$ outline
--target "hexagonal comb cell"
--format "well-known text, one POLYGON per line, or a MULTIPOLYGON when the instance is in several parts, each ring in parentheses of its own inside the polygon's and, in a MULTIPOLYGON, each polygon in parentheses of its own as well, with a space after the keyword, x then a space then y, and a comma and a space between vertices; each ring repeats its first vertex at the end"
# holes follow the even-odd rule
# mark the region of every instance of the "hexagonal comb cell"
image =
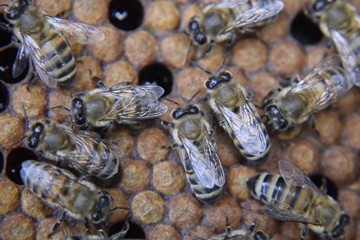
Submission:
POLYGON ((141 69, 139 73, 139 85, 154 84, 158 85, 164 88, 165 92, 163 96, 165 96, 171 93, 173 82, 173 77, 171 72, 167 66, 163 64, 159 63, 155 63, 148 65, 141 69))
POLYGON ((303 11, 300 11, 296 16, 291 23, 290 28, 290 30, 292 37, 302 44, 307 45, 311 45, 316 44, 320 42, 323 36, 323 35, 318 26, 319 25, 315 23, 305 15, 303 11))
POLYGON ((109 21, 116 27, 122 30, 127 31, 135 30, 142 24, 144 13, 143 7, 140 1, 136 0, 124 0, 120 1, 114 0, 109 3, 109 21))
POLYGON ((16 148, 11 151, 8 155, 6 161, 6 174, 9 179, 15 183, 21 185, 23 185, 20 175, 21 166, 22 162, 26 161, 27 160, 36 160, 38 159, 37 155, 28 149, 26 148, 16 148))
POLYGON ((7 107, 9 104, 9 93, 7 88, 6 85, 1 82, 0 83, 0 112, 4 111, 7 107))

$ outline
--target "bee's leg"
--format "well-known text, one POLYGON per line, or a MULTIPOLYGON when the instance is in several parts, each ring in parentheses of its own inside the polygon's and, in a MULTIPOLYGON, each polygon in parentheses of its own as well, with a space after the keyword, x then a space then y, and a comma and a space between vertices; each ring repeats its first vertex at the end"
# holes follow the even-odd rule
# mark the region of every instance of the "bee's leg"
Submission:
POLYGON ((322 57, 322 59, 326 58, 332 50, 333 48, 334 50, 334 45, 332 40, 329 38, 328 38, 325 43, 325 47, 326 49, 322 57))
POLYGON ((213 42, 210 42, 208 46, 198 59, 202 59, 204 56, 210 52, 213 46, 213 42))
POLYGON ((181 146, 180 145, 175 143, 176 144, 173 144, 169 146, 161 146, 161 148, 172 149, 180 147, 183 147, 181 146))
POLYGON ((13 41, 8 44, 0 48, 0 52, 6 51, 8 49, 16 46, 16 45, 13 41))
MULTIPOLYGON (((223 51, 223 53, 226 57, 227 54, 234 41, 234 35, 232 32, 228 34, 227 39, 225 43, 226 44, 223 51)), ((225 63, 225 58, 226 58, 225 56, 224 61, 225 63)))
MULTIPOLYGON (((97 84, 99 88, 106 89, 107 89, 105 84, 101 79, 96 76, 92 76, 92 80, 97 84)), ((91 71, 90 69, 89 71, 91 71)), ((91 73, 90 74, 91 76, 91 73)))
POLYGON ((27 74, 24 80, 27 81, 28 79, 27 90, 28 91, 30 92, 29 85, 33 83, 35 81, 36 77, 36 72, 33 65, 33 63, 30 59, 29 64, 29 69, 27 74))
POLYGON ((229 237, 231 235, 232 231, 232 229, 229 222, 228 216, 224 213, 225 214, 226 226, 225 230, 226 232, 227 237, 229 237))
POLYGON ((121 228, 120 232, 117 233, 110 236, 109 240, 116 240, 124 238, 130 227, 129 222, 126 220, 124 225, 122 229, 121 228))
POLYGON ((61 210, 63 211, 58 215, 57 220, 57 221, 54 226, 52 232, 47 236, 50 237, 57 231, 61 224, 64 220, 65 214, 65 210, 61 210))
POLYGON ((255 218, 248 228, 248 229, 251 234, 254 230, 256 225, 256 220, 255 218))
POLYGON ((309 230, 307 225, 303 224, 303 228, 301 234, 301 238, 299 239, 304 240, 307 234, 308 234, 308 230, 309 230))
POLYGON ((66 10, 62 11, 54 16, 57 16, 55 17, 62 18, 68 18, 70 12, 68 11, 70 10, 66 10))
POLYGON ((95 228, 96 227, 98 235, 99 235, 102 240, 106 240, 108 239, 106 234, 104 230, 97 224, 94 224, 95 228))
POLYGON ((311 115, 309 121, 311 129, 313 130, 316 137, 318 138, 320 137, 320 133, 317 131, 316 127, 316 123, 313 115, 311 115))

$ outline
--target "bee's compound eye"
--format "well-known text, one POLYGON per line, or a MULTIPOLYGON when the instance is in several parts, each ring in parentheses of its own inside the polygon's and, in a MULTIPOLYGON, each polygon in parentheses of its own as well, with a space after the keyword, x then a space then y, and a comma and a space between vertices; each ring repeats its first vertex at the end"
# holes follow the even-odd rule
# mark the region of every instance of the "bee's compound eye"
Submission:
POLYGON ((33 126, 32 130, 35 134, 36 133, 40 134, 43 130, 44 128, 44 124, 41 123, 37 123, 33 126))
POLYGON ((111 199, 109 195, 107 194, 104 195, 100 197, 98 205, 95 211, 92 215, 92 220, 96 223, 103 221, 110 209, 111 203, 111 199))
POLYGON ((326 0, 320 0, 316 1, 312 6, 312 9, 315 11, 321 11, 329 2, 326 0))
POLYGON ((190 113, 195 114, 199 113, 199 111, 198 107, 194 106, 193 106, 191 107, 190 107, 189 111, 190 113))
POLYGON ((286 129, 288 125, 288 123, 284 118, 280 118, 279 121, 279 125, 280 129, 286 129))
POLYGON ((83 106, 83 100, 79 98, 74 98, 72 101, 72 107, 75 108, 82 108, 83 106))
POLYGON ((335 227, 331 232, 332 237, 337 238, 341 236, 344 232, 344 229, 346 225, 350 222, 350 217, 346 214, 342 214, 339 219, 339 221, 337 225, 335 227))
POLYGON ((39 136, 38 134, 34 134, 32 135, 28 138, 27 145, 30 148, 36 148, 38 146, 39 142, 39 136))
POLYGON ((203 33, 199 32, 198 32, 195 37, 195 41, 200 45, 203 45, 207 42, 207 38, 206 37, 203 33))
POLYGON ((205 84, 205 87, 209 89, 213 89, 217 84, 218 83, 218 79, 214 77, 209 77, 205 84))
POLYGON ((230 73, 228 72, 222 72, 220 75, 221 80, 224 81, 230 81, 232 77, 230 73))
POLYGON ((198 30, 199 26, 196 20, 192 20, 191 22, 190 20, 188 27, 190 31, 194 31, 198 30))
POLYGON ((266 234, 262 231, 256 231, 254 235, 254 238, 257 240, 265 240, 269 239, 266 234))
POLYGON ((173 119, 177 119, 181 118, 181 117, 184 113, 185 112, 181 109, 176 109, 178 110, 173 111, 172 116, 173 119))

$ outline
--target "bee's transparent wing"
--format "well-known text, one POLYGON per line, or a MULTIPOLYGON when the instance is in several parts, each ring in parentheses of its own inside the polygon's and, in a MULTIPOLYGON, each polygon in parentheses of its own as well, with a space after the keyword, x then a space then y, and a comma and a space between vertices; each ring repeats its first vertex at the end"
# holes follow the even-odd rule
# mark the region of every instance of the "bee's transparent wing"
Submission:
POLYGON ((71 161, 76 164, 84 165, 87 164, 88 160, 92 159, 96 162, 100 162, 103 157, 101 154, 105 153, 107 154, 111 152, 118 159, 124 156, 122 150, 117 146, 113 144, 100 139, 99 135, 95 133, 87 131, 75 131, 71 129, 65 128, 64 129, 70 138, 71 142, 75 144, 73 152, 66 153, 65 158, 71 161), (87 158, 83 158, 84 155, 90 156, 87 158), (102 149, 102 152, 97 151, 97 149, 102 149), (81 162, 82 158, 84 162, 81 162))
POLYGON ((334 54, 323 59, 306 75, 304 79, 294 86, 289 92, 290 93, 301 92, 305 89, 312 88, 316 84, 318 84, 318 74, 326 70, 339 71, 339 75, 340 74, 344 73, 345 81, 341 80, 341 78, 332 77, 331 82, 328 78, 327 88, 319 94, 315 98, 310 108, 312 112, 316 112, 323 109, 341 96, 353 86, 353 84, 350 78, 351 73, 346 71, 340 70, 341 66, 341 56, 338 54, 334 54))
POLYGON ((252 110, 248 104, 244 104, 240 109, 238 114, 235 113, 228 108, 216 102, 217 107, 234 134, 236 138, 241 145, 245 151, 254 156, 258 156, 259 155, 266 150, 268 144, 267 139, 265 133, 261 127, 261 120, 255 116, 252 110))
POLYGON ((12 68, 12 77, 15 78, 19 77, 24 71, 26 67, 28 64, 29 59, 29 55, 26 48, 25 43, 21 43, 19 48, 17 54, 14 64, 12 68))
MULTIPOLYGON (((253 7, 248 10, 244 12, 242 11, 238 11, 237 15, 237 19, 232 26, 231 26, 223 31, 225 32, 223 33, 231 31, 237 28, 243 28, 249 25, 260 22, 264 20, 272 17, 276 15, 283 9, 284 5, 284 3, 280 0, 276 0, 272 1, 252 1, 253 7)), ((228 5, 234 7, 232 3, 228 5)), ((238 3, 241 4, 245 4, 242 2, 238 3)))
POLYGON ((50 203, 54 203, 58 204, 63 207, 67 208, 72 206, 67 206, 68 201, 66 201, 67 196, 66 196, 58 189, 73 189, 74 185, 78 184, 77 179, 74 175, 67 171, 49 164, 32 160, 28 160, 22 163, 22 168, 20 174, 22 179, 28 179, 33 187, 35 187, 40 190, 45 188, 43 186, 51 186, 46 189, 46 196, 45 200, 49 201, 50 203), (66 179, 70 179, 70 181, 63 181, 62 177, 55 178, 51 175, 64 175, 66 179), (60 181, 56 181, 56 179, 60 179, 60 181))
POLYGON ((98 28, 94 26, 80 22, 49 16, 45 15, 45 17, 51 24, 54 28, 60 31, 69 33, 70 35, 76 39, 79 43, 86 44, 97 42, 103 40, 105 37, 104 33, 98 28))
POLYGON ((291 186, 295 186, 304 188, 309 189, 314 192, 317 193, 323 194, 318 188, 305 173, 301 170, 293 163, 289 161, 283 160, 279 160, 278 164, 280 172, 286 183, 291 186))
POLYGON ((321 225, 321 221, 320 223, 319 220, 314 217, 307 214, 303 211, 295 209, 288 205, 284 202, 282 202, 282 205, 277 205, 277 202, 275 202, 271 205, 267 205, 262 209, 260 211, 272 217, 273 218, 283 221, 300 222, 308 223, 316 225, 321 225))
POLYGON ((348 40, 337 31, 329 28, 328 30, 333 41, 339 53, 344 69, 347 71, 349 80, 357 86, 360 86, 360 64, 357 59, 355 51, 352 48, 348 40))
POLYGON ((162 87, 153 85, 137 86, 115 85, 108 90, 98 93, 111 98, 115 98, 116 100, 113 106, 113 111, 108 114, 109 115, 102 117, 105 119, 109 119, 122 121, 127 120, 134 120, 149 119, 158 117, 165 113, 168 109, 166 105, 157 99, 164 93, 164 89, 162 87), (134 111, 135 106, 139 108, 139 111, 134 111))
POLYGON ((57 81, 49 74, 50 70, 50 67, 48 61, 41 60, 43 55, 41 52, 41 48, 38 45, 29 35, 25 34, 23 34, 23 38, 26 48, 30 55, 33 62, 33 64, 38 75, 45 85, 51 88, 55 88, 57 84, 57 81))
MULTIPOLYGON (((186 138, 180 134, 179 137, 183 145, 185 151, 193 168, 195 175, 197 176, 200 183, 201 184, 208 188, 212 188, 216 185, 220 187, 224 186, 225 180, 224 173, 222 167, 217 165, 221 163, 216 152, 213 152, 213 149, 209 149, 207 154, 205 155, 200 152, 197 146, 196 146, 186 138), (211 156, 207 156, 211 153, 215 153, 211 156), (221 169, 221 171, 218 171, 219 166, 221 169)), ((184 165, 184 160, 183 163, 184 165)))

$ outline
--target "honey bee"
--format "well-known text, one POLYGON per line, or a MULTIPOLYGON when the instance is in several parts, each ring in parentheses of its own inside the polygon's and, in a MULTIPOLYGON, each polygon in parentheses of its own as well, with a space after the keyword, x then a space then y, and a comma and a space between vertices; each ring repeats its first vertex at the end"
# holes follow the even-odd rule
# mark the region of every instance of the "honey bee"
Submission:
POLYGON ((119 124, 136 124, 141 120, 155 118, 164 114, 167 110, 167 106, 158 100, 163 95, 164 91, 162 87, 154 85, 148 85, 140 86, 117 84, 109 88, 95 78, 100 87, 89 91, 85 94, 81 94, 74 97, 72 101, 72 108, 71 113, 75 123, 77 125, 84 129, 91 125, 95 127, 109 128, 113 122, 117 122, 119 124))
MULTIPOLYGON (((360 18, 356 11, 355 7, 350 4, 343 1, 333 0, 313 0, 310 4, 310 8, 306 9, 306 13, 314 22, 318 23, 323 34, 331 39, 335 45, 341 57, 344 68, 348 71, 353 71, 360 72, 360 55, 358 49, 360 45, 360 18)), ((354 78, 354 84, 360 87, 360 78, 354 78)))
POLYGON ((46 158, 55 161, 59 164, 67 163, 71 167, 82 173, 103 180, 110 179, 117 175, 119 171, 120 159, 123 155, 122 151, 115 145, 100 139, 100 137, 95 133, 84 131, 77 131, 58 124, 45 124, 38 122, 32 126, 30 133, 26 136, 26 142, 28 147, 35 150, 46 158))
POLYGON ((220 198, 225 181, 225 177, 223 168, 221 164, 220 159, 216 151, 216 146, 214 141, 209 123, 204 119, 204 114, 196 105, 188 104, 184 104, 174 109, 171 115, 174 123, 171 123, 163 121, 162 124, 172 128, 172 135, 176 144, 172 145, 177 148, 179 151, 183 167, 186 173, 187 179, 192 189, 196 196, 201 202, 212 205, 216 203, 220 198))
MULTIPOLYGON (((122 229, 118 232, 114 234, 107 238, 107 240, 119 240, 117 239, 127 240, 124 238, 126 234, 129 230, 130 226, 128 222, 129 221, 126 221, 122 229)), ((101 236, 97 235, 88 235, 86 236, 75 236, 67 237, 67 239, 65 240, 100 240, 102 239, 101 236)), ((138 240, 140 240, 139 238, 138 240)))
POLYGON ((22 168, 20 171, 21 178, 27 188, 34 194, 52 207, 61 209, 56 222, 50 235, 57 231, 66 214, 76 219, 85 219, 92 222, 95 226, 101 239, 107 239, 105 232, 101 229, 100 224, 106 221, 107 216, 111 208, 111 197, 109 193, 96 187, 94 184, 88 181, 79 179, 71 173, 63 169, 58 168, 52 165, 31 160, 27 160, 22 163, 22 168))
POLYGON ((265 126, 262 122, 260 117, 256 109, 245 90, 242 86, 234 81, 230 72, 226 71, 222 71, 215 75, 211 75, 205 82, 205 87, 207 88, 209 95, 209 103, 217 118, 221 127, 226 131, 233 140, 236 146, 247 160, 251 161, 260 162, 266 158, 269 152, 271 146, 268 133, 265 126))
POLYGON ((13 27, 13 32, 20 44, 16 59, 12 69, 12 74, 14 78, 19 77, 27 65, 30 56, 32 61, 30 62, 45 85, 51 88, 55 88, 58 83, 63 84, 67 84, 76 76, 76 64, 68 40, 63 32, 67 32, 79 42, 85 44, 103 40, 104 36, 103 32, 93 26, 83 23, 44 15, 42 11, 36 7, 32 5, 30 0, 14 0, 7 4, 0 5, 1 7, 5 7, 5 18, 13 27))
POLYGON ((312 115, 312 114, 324 109, 336 101, 348 91, 353 85, 353 80, 356 76, 355 72, 347 72, 341 65, 341 60, 339 55, 333 55, 324 59, 307 74, 304 79, 295 84, 282 89, 273 89, 264 101, 265 109, 265 115, 268 121, 268 125, 271 125, 273 130, 284 131, 292 128, 308 120, 312 115), (275 97, 270 98, 270 95, 273 94, 274 90, 281 90, 275 97))
POLYGON ((316 186, 296 165, 288 161, 280 160, 278 163, 281 175, 275 174, 263 173, 250 178, 247 182, 248 189, 253 197, 263 202, 265 207, 262 211, 274 218, 284 221, 292 221, 305 223, 305 227, 301 237, 304 238, 308 231, 308 228, 318 233, 322 233, 333 238, 339 238, 343 236, 347 226, 350 221, 350 218, 333 198, 325 194, 320 190, 316 186))
POLYGON ((218 235, 207 238, 205 239, 210 240, 223 240, 227 239, 234 240, 270 240, 271 238, 270 236, 261 230, 258 230, 254 232, 255 224, 256 223, 252 223, 249 227, 248 231, 246 231, 241 229, 237 230, 233 230, 229 225, 226 228, 226 232, 218 235))
POLYGON ((188 28, 191 41, 196 45, 201 46, 209 46, 205 52, 205 53, 210 51, 214 42, 222 42, 227 41, 229 44, 232 40, 234 31, 238 31, 243 32, 250 31, 251 28, 260 26, 272 21, 283 8, 284 4, 281 0, 222 0, 217 3, 209 4, 204 7, 201 14, 192 18, 188 24, 188 28))

